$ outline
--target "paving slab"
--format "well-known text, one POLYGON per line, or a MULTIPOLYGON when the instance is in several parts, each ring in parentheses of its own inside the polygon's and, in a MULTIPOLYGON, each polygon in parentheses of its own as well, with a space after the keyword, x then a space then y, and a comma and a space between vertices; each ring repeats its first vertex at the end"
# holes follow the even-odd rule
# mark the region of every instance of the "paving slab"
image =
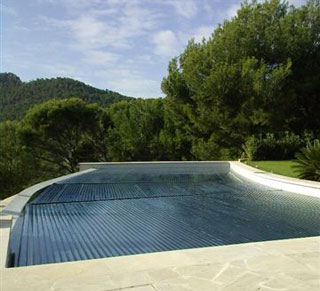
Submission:
POLYGON ((18 290, 33 291, 57 290, 62 291, 78 290, 105 291, 127 290, 138 291, 203 290, 270 290, 287 290, 316 291, 320 290, 320 237, 294 239, 242 244, 225 246, 183 250, 91 260, 56 264, 41 265, 6 269, 1 269, 1 290, 12 291, 18 290))

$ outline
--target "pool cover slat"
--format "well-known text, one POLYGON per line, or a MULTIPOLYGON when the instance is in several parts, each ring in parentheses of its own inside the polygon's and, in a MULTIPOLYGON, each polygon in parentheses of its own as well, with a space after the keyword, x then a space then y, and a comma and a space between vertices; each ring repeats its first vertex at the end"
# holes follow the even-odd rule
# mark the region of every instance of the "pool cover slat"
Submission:
POLYGON ((110 200, 145 198, 176 196, 181 196, 211 194, 219 192, 230 192, 230 188, 224 185, 212 182, 194 183, 186 182, 188 183, 161 183, 157 182, 153 183, 136 183, 116 184, 112 183, 96 184, 56 184, 46 189, 30 203, 35 204, 62 203, 73 202, 80 202, 91 201, 110 200), (53 187, 55 192, 52 191, 51 187, 53 187))

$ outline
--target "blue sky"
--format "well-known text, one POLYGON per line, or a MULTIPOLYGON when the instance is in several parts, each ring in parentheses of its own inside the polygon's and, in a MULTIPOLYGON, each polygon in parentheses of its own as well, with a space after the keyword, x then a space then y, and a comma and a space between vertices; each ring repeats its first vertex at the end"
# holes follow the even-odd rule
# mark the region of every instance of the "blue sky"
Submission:
MULTIPOLYGON (((74 78, 99 88, 113 90, 130 96, 147 98, 162 96, 160 86, 162 78, 167 75, 167 66, 170 59, 182 52, 189 39, 193 37, 198 41, 210 35, 216 26, 226 18, 234 16, 242 0, 1 0, 1 6, 2 35, 1 48, 1 72, 14 72, 24 81, 40 78, 48 78, 60 76, 74 78)), ((306 0, 289 0, 291 4, 298 6, 306 2, 306 0)))

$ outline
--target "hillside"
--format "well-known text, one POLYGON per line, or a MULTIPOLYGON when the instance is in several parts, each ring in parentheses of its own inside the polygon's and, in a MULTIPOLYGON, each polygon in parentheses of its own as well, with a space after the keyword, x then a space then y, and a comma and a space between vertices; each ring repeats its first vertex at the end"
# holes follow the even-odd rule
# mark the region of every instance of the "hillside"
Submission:
POLYGON ((54 98, 60 99, 74 97, 80 98, 90 103, 97 103, 105 107, 117 102, 131 99, 131 98, 109 90, 103 90, 92 87, 82 82, 68 78, 39 79, 28 82, 22 82, 19 77, 12 73, 0 73, 0 121, 18 119, 22 118, 25 112, 30 108, 36 104, 42 103, 54 98))

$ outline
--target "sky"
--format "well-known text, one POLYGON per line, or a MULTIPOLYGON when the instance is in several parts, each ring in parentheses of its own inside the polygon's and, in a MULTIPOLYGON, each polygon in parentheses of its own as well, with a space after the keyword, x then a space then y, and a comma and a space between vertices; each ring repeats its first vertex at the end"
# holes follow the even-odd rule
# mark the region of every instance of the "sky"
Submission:
MULTIPOLYGON (((197 41, 210 36, 216 26, 224 20, 233 17, 240 6, 241 0, 0 0, 1 6, 1 45, 0 60, 1 72, 12 72, 16 74, 24 81, 34 80, 38 78, 69 77, 79 80, 98 88, 112 90, 129 96, 146 98, 163 96, 161 89, 161 79, 167 75, 168 62, 183 51, 189 39, 193 38, 197 41)), ((289 3, 299 6, 307 0, 290 0, 289 3)))

